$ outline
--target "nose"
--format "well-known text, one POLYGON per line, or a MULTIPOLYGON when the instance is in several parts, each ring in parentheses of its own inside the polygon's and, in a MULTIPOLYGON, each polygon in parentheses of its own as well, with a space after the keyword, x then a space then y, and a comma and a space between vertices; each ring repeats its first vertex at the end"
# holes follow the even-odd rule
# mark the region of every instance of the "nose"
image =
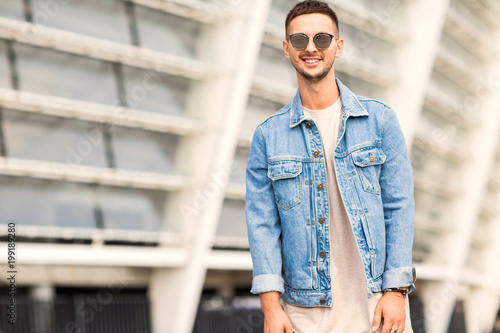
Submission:
POLYGON ((309 37, 309 40, 307 45, 305 49, 305 51, 310 52, 308 53, 312 53, 316 51, 317 50, 312 37, 309 37))

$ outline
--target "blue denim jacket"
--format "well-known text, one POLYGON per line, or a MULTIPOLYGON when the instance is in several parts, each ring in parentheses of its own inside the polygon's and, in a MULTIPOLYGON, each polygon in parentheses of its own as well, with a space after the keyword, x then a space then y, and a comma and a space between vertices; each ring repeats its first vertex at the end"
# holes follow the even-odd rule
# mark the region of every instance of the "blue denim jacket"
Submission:
MULTIPOLYGON (((255 129, 246 170, 246 200, 245 207, 250 250, 253 263, 253 278, 251 292, 255 294, 271 291, 279 291, 285 301, 302 306, 321 306, 330 307, 332 303, 330 272, 329 205, 324 155, 319 131, 313 120, 304 116, 299 90, 293 101, 269 117, 255 129)), ((409 292, 414 291, 415 269, 412 263, 412 250, 414 222, 413 176, 404 137, 395 113, 391 108, 376 100, 355 95, 336 78, 342 104, 342 118, 334 156, 334 165, 340 192, 350 221, 365 273, 367 288, 367 297, 386 288, 395 287, 409 287, 409 292)))

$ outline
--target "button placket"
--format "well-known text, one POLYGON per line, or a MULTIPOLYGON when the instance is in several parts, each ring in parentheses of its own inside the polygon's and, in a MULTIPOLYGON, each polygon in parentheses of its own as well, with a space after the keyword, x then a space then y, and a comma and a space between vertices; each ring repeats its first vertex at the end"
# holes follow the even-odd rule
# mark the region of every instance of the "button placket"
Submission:
MULTIPOLYGON (((312 129, 309 132, 309 137, 311 141, 310 149, 312 150, 312 157, 317 158, 322 158, 323 162, 322 164, 317 162, 319 166, 313 178, 315 183, 319 185, 316 186, 318 196, 316 196, 316 215, 324 215, 328 210, 328 195, 323 192, 326 188, 325 180, 326 172, 326 166, 324 163, 324 149, 322 139, 318 128, 313 126, 314 121, 310 122, 311 127, 307 126, 309 122, 306 122, 305 126, 312 129)), ((316 232, 317 232, 314 246, 319 246, 319 251, 318 256, 323 263, 322 265, 317 265, 318 273, 319 283, 322 288, 326 288, 330 284, 328 275, 329 269, 329 260, 328 255, 329 245, 329 229, 327 226, 325 217, 321 217, 317 220, 318 222, 316 232)), ((321 299, 320 304, 326 304, 326 299, 321 299)))

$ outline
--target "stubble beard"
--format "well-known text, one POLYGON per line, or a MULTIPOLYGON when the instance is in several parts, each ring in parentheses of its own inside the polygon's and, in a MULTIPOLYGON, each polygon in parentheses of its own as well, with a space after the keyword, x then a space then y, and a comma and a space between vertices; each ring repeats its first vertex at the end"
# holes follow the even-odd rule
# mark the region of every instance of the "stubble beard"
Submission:
MULTIPOLYGON (((332 68, 334 64, 334 58, 331 63, 320 73, 316 75, 312 75, 308 73, 304 70, 299 67, 295 62, 292 62, 292 64, 296 70, 303 78, 312 83, 315 83, 320 81, 328 75, 332 68)), ((298 60, 301 61, 303 60, 298 60)))

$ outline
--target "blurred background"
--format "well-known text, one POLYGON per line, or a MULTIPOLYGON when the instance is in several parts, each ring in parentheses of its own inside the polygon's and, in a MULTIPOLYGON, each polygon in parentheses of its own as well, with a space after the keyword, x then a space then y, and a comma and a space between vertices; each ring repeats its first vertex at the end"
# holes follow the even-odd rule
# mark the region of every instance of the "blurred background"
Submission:
MULTIPOLYGON (((285 18, 295 0, 0 0, 0 300, 0 332, 44 333, 55 332, 176 332, 262 332, 263 319, 258 296, 250 294, 252 274, 244 211, 246 162, 253 132, 258 124, 290 101, 297 88, 295 72, 282 52, 285 18), (16 225, 16 326, 9 325, 7 246, 9 225, 16 225)), ((500 0, 332 0, 328 2, 340 17, 340 35, 345 41, 344 55, 335 62, 336 76, 356 93, 378 99, 394 108, 403 127, 414 170, 416 213, 413 258, 417 273, 416 289, 410 296, 413 332, 445 333, 500 333, 500 212, 500 111, 500 0)))

